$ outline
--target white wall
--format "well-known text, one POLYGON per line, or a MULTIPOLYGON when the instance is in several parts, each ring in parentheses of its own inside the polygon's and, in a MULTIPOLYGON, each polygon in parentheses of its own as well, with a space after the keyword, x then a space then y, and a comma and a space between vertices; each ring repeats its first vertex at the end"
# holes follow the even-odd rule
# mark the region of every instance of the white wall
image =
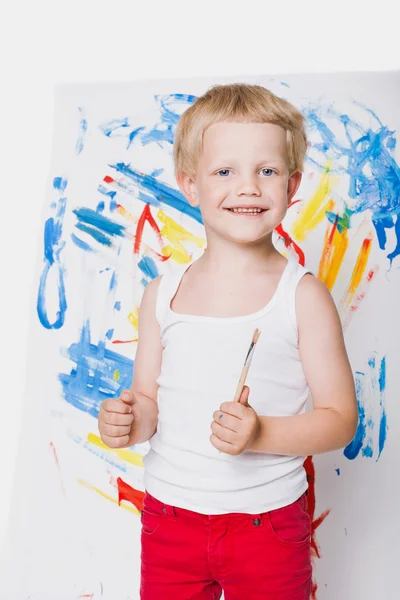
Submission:
POLYGON ((398 23, 389 10, 393 0, 380 0, 379 5, 365 0, 337 0, 331 3, 309 0, 291 2, 200 0, 196 3, 176 0, 155 2, 150 0, 102 2, 70 0, 66 2, 38 0, 10 4, 0 17, 4 27, 0 44, 2 92, 0 98, 2 108, 1 131, 1 185, 2 217, 0 221, 1 268, 0 319, 1 348, 0 453, 0 550, 3 546, 12 492, 15 458, 17 453, 25 372, 28 329, 27 308, 34 300, 32 275, 38 247, 40 215, 51 150, 52 122, 52 90, 55 83, 77 81, 115 81, 148 78, 319 71, 385 70, 399 68, 397 33, 398 23))

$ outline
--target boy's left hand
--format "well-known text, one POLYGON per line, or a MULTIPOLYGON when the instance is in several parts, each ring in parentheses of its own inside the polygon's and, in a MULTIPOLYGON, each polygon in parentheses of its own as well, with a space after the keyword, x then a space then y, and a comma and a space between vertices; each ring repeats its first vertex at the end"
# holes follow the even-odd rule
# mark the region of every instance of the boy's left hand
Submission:
POLYGON ((217 449, 222 452, 233 455, 238 455, 247 449, 249 449, 256 439, 259 433, 260 425, 259 417, 254 410, 248 403, 249 391, 249 387, 245 386, 238 402, 225 402, 221 405, 220 410, 215 412, 213 416, 213 421, 211 425, 212 434, 210 438, 212 445, 217 449))

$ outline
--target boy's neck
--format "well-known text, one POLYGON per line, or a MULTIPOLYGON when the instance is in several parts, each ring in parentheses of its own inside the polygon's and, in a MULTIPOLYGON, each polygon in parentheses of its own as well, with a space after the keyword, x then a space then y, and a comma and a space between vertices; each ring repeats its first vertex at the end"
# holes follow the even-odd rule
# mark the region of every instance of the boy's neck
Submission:
POLYGON ((235 274, 265 271, 274 263, 285 260, 272 244, 272 235, 260 243, 251 245, 239 244, 225 240, 209 238, 205 252, 199 261, 205 271, 214 273, 235 274))

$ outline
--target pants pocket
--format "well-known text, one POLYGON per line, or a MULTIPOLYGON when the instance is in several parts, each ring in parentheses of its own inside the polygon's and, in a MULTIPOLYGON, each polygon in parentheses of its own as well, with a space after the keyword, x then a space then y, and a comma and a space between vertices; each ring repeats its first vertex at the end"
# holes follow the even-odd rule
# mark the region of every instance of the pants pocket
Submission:
POLYGON ((151 535, 155 533, 159 527, 161 523, 162 516, 161 516, 143 508, 141 515, 142 533, 145 535, 151 535))
POLYGON ((270 526, 270 530, 274 538, 281 544, 292 546, 301 546, 310 543, 311 529, 311 521, 307 511, 305 494, 303 496, 293 503, 287 506, 265 513, 265 518, 270 526))
POLYGON ((164 505, 159 501, 146 493, 144 499, 141 513, 142 535, 153 535, 159 528, 162 522, 166 517, 166 511, 164 505))

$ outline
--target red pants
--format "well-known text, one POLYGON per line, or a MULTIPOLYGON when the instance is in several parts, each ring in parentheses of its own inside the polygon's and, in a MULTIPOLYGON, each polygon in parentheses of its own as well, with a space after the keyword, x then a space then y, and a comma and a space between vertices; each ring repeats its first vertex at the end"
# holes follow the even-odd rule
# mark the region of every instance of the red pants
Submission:
POLYGON ((220 600, 223 589, 225 600, 309 600, 311 591, 310 536, 310 519, 307 512, 305 495, 289 506, 261 514, 253 515, 236 513, 209 516, 169 506, 146 494, 142 514, 142 531, 141 600, 220 600))

